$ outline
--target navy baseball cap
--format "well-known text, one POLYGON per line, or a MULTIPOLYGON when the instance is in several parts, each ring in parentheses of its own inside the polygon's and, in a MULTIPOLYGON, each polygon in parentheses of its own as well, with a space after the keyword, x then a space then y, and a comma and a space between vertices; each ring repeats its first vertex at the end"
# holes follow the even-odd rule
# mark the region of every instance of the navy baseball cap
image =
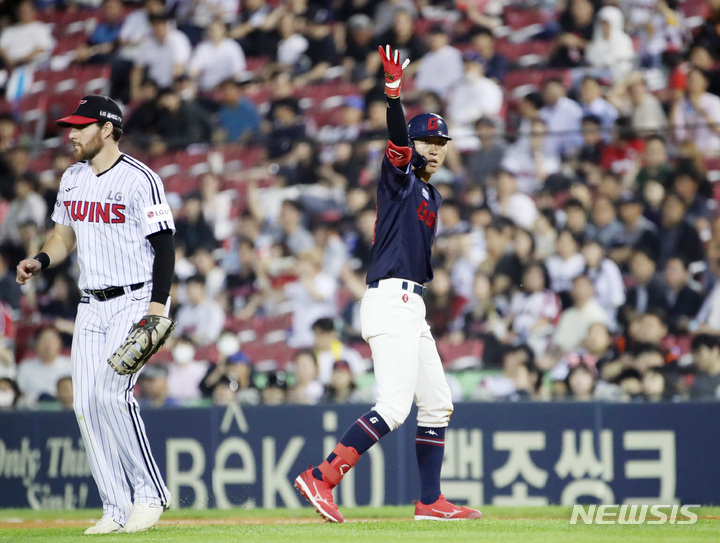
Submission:
POLYGON ((57 120, 56 124, 61 127, 71 127, 91 124, 97 122, 111 122, 115 127, 122 128, 122 112, 118 104, 107 96, 99 95, 87 95, 80 100, 73 114, 57 120))
POLYGON ((408 131, 408 135, 411 140, 437 136, 448 140, 452 140, 448 133, 448 128, 446 122, 441 116, 434 113, 421 113, 410 120, 407 127, 408 131))

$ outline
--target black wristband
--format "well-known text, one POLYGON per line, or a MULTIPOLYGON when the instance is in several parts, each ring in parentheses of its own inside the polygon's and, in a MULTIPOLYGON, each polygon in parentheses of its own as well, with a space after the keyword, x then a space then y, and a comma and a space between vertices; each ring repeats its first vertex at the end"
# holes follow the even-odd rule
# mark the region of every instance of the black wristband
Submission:
POLYGON ((50 263, 50 258, 48 254, 44 252, 40 252, 35 256, 33 258, 41 263, 41 268, 44 269, 49 267, 50 263))
POLYGON ((169 297, 169 293, 165 292, 157 292, 156 293, 154 289, 153 290, 151 294, 151 302, 156 302, 162 304, 160 305, 164 305, 166 304, 169 297))

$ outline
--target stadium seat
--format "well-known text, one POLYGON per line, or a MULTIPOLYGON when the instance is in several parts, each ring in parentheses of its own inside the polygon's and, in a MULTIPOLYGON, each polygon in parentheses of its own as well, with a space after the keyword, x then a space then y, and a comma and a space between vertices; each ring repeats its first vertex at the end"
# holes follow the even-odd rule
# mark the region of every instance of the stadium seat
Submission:
POLYGON ((257 166, 265 156, 267 150, 262 146, 247 146, 239 144, 229 144, 221 148, 215 148, 222 152, 224 162, 223 171, 228 172, 248 169, 257 166))
POLYGON ((515 31, 538 24, 543 25, 552 19, 554 14, 551 11, 534 8, 527 8, 523 7, 509 6, 504 10, 504 20, 511 30, 515 31))
POLYGON ((340 107, 327 109, 323 108, 313 108, 304 112, 304 116, 311 128, 319 129, 325 126, 338 126, 342 124, 344 112, 344 108, 340 107))
POLYGON ((484 347, 484 343, 480 340, 467 340, 460 343, 453 343, 442 339, 437 342, 437 347, 444 365, 456 369, 464 369, 470 367, 480 368, 484 347))
POLYGON ((283 369, 292 360, 295 350, 283 342, 270 344, 267 344, 263 341, 255 341, 253 342, 245 343, 242 348, 254 365, 266 363, 271 360, 277 365, 278 369, 283 369))
POLYGON ((98 16, 98 11, 87 9, 72 10, 61 11, 47 10, 38 11, 37 16, 38 20, 47 23, 52 24, 54 32, 65 32, 66 28, 74 23, 81 21, 85 22, 98 16))
POLYGON ((198 178, 184 175, 172 175, 174 176, 162 177, 166 192, 171 193, 171 192, 176 193, 182 196, 190 192, 199 190, 200 186, 200 182, 198 178))
POLYGON ((518 43, 514 43, 507 40, 498 40, 496 47, 497 51, 506 57, 512 64, 520 66, 527 66, 545 63, 548 58, 553 45, 552 41, 534 40, 518 43))
POLYGON ((273 316, 263 318, 259 323, 258 334, 263 337, 275 332, 282 331, 289 332, 292 328, 292 324, 293 314, 289 312, 273 316))
POLYGON ((249 71, 254 72, 262 69, 269 65, 271 59, 268 57, 246 57, 246 69, 249 71))
POLYGON ((212 363, 217 363, 219 356, 219 352, 215 344, 211 344, 204 346, 197 346, 195 353, 195 360, 204 360, 208 361, 212 363))
POLYGON ((314 84, 297 87, 294 91, 294 96, 299 99, 310 99, 314 105, 320 105, 326 99, 331 97, 357 95, 362 95, 356 84, 345 82, 338 82, 331 84, 314 84))

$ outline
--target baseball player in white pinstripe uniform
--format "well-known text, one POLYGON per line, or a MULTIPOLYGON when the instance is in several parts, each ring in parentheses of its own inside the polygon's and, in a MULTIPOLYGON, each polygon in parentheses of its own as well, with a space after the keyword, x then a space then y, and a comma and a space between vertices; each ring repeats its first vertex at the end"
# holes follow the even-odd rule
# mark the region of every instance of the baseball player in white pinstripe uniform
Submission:
POLYGON ((69 135, 78 162, 67 169, 62 178, 52 219, 57 223, 39 255, 21 261, 17 268, 17 283, 24 284, 43 268, 55 266, 68 257, 76 246, 80 270, 79 285, 84 293, 77 315, 72 347, 74 408, 90 464, 103 504, 103 516, 86 534, 144 531, 154 526, 170 504, 171 497, 152 455, 133 390, 139 374, 118 375, 108 363, 109 357, 125 339, 131 326, 145 315, 165 315, 174 266, 173 221, 160 178, 144 164, 120 152, 118 143, 122 135, 122 112, 116 103, 103 95, 83 97, 73 115, 57 120, 57 125, 71 128, 69 135))

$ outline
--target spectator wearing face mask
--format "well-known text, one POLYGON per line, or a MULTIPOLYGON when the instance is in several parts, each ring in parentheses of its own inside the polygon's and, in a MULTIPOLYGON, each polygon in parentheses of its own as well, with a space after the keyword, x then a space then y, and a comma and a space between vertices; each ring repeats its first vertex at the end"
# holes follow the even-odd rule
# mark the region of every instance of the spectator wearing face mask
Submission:
POLYGON ((17 384, 14 380, 7 377, 0 378, 0 411, 11 410, 16 406, 21 396, 21 392, 17 384))
POLYGON ((200 384, 207 372, 208 365, 207 361, 196 360, 196 352, 195 345, 191 338, 183 335, 172 349, 173 361, 169 366, 168 385, 168 397, 181 402, 200 399, 201 395, 200 384))
POLYGON ((260 401, 260 393, 254 382, 254 374, 251 362, 247 355, 241 350, 241 345, 235 334, 226 330, 221 335, 217 343, 219 357, 216 364, 209 367, 199 386, 204 398, 212 398, 213 403, 227 405, 230 401, 244 404, 257 405, 260 401))

